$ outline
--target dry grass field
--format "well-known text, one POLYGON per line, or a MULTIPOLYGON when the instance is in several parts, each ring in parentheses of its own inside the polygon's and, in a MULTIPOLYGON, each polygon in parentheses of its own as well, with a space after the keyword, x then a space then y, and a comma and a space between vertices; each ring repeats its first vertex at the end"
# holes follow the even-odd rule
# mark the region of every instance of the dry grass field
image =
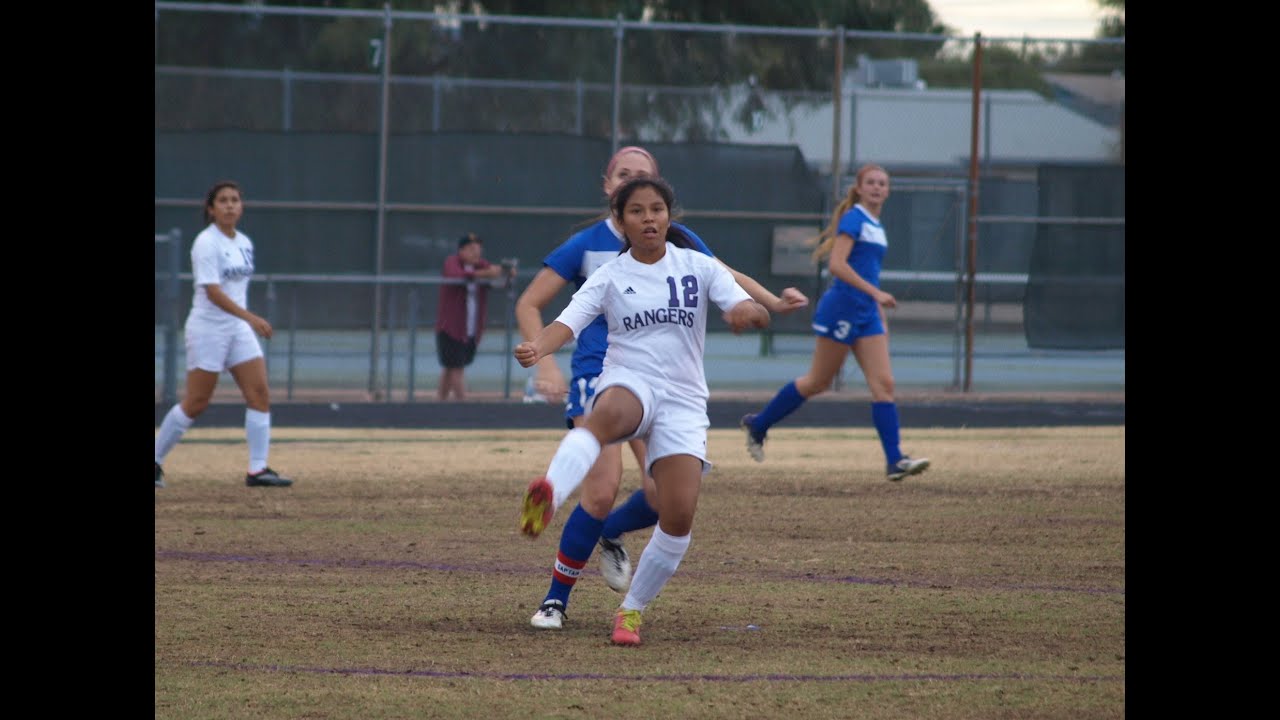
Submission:
MULTIPOLYGON (((246 488, 243 430, 195 427, 167 458, 167 488, 155 490, 155 718, 873 718, 1122 718, 1125 714, 1125 427, 903 430, 904 450, 934 460, 930 471, 897 484, 884 480, 881 451, 872 429, 777 428, 771 433, 765 464, 749 460, 739 431, 712 430, 708 450, 715 467, 705 479, 689 553, 668 586, 645 613, 644 646, 620 649, 607 642, 612 613, 622 598, 603 584, 594 555, 574 592, 564 631, 536 631, 527 623, 547 589, 560 531, 577 496, 533 542, 515 529, 519 501, 528 479, 544 471, 562 431, 423 431, 275 428, 270 465, 297 480, 293 488, 246 488)), ((638 485, 638 471, 628 453, 621 500, 638 485)), ((638 562, 648 530, 625 538, 634 562, 638 562)))

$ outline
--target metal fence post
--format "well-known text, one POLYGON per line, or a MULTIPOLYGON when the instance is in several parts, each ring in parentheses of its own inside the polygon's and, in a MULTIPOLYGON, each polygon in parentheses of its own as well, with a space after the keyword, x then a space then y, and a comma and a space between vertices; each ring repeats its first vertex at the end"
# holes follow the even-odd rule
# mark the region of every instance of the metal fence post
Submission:
POLYGON ((388 288, 388 307, 386 317, 387 344, 386 353, 386 372, 385 385, 386 401, 391 402, 394 349, 394 331, 396 312, 396 295, 394 286, 388 288))
POLYGON ((416 347, 419 301, 418 293, 416 288, 411 287, 408 297, 409 306, 408 311, 408 355, 407 402, 414 402, 416 366, 416 347))
POLYGON ((516 298, 515 293, 515 276, 507 276, 505 285, 507 302, 504 322, 505 326, 504 363, 504 380, 503 399, 511 399, 511 387, 513 352, 513 344, 514 306, 516 298))
POLYGON ((383 272, 386 222, 387 147, 388 143, 391 48, 391 32, 392 20, 390 3, 384 3, 384 31, 381 56, 381 85, 378 172, 377 186, 376 239, 374 282, 373 315, 371 326, 371 341, 368 386, 371 399, 376 400, 378 395, 377 370, 379 351, 379 334, 382 312, 382 290, 381 276, 383 272))
MULTIPOLYGON (((841 200, 841 177, 842 171, 841 150, 844 68, 845 27, 839 24, 833 31, 835 40, 834 79, 832 91, 833 104, 832 153, 831 164, 831 200, 833 207, 838 207, 841 200)), ((833 389, 838 392, 844 386, 843 365, 841 371, 836 376, 833 382, 833 389)), ((820 290, 814 298, 821 297, 820 290)), ((851 153, 855 148, 851 141, 851 153)), ((822 266, 819 261, 819 271, 822 266)))
MULTIPOLYGON (((839 25, 834 29, 835 53, 835 78, 832 91, 833 99, 833 125, 831 170, 832 198, 837 205, 840 201, 842 164, 841 159, 841 139, 843 100, 843 85, 845 30, 844 25, 839 25)), ((855 149, 851 146, 851 151, 855 149)))
POLYGON ((973 77, 970 144, 968 237, 966 282, 967 286, 965 333, 966 343, 964 363, 965 368, 962 391, 968 393, 972 388, 973 334, 973 310, 975 301, 977 262, 977 224, 979 181, 978 170, 979 156, 978 135, 981 117, 982 38, 980 32, 974 34, 973 77))
POLYGON ((966 278, 964 270, 964 255, 965 239, 968 215, 964 201, 967 187, 957 188, 955 202, 959 207, 957 214, 957 230, 955 244, 955 280, 953 335, 953 374, 951 390, 959 390, 962 386, 962 362, 964 330, 963 308, 966 278))
POLYGON ((283 71, 282 82, 282 129, 287 132, 292 129, 292 72, 290 66, 285 66, 283 71))
POLYGON ((575 80, 575 135, 582 136, 584 132, 584 86, 582 78, 578 76, 575 80))
POLYGON ((438 72, 432 76, 432 132, 439 132, 441 127, 442 79, 438 72))
POLYGON ((164 375, 162 397, 166 405, 177 404, 177 358, 178 328, 180 323, 179 292, 179 283, 182 231, 177 227, 171 229, 168 235, 168 277, 166 283, 166 295, 169 306, 166 320, 164 364, 164 375))
POLYGON ((289 401, 293 400, 296 348, 297 320, 297 301, 298 287, 296 284, 291 295, 291 302, 287 365, 286 396, 289 401))
MULTIPOLYGON (((277 300, 276 285, 275 281, 268 276, 266 295, 267 306, 265 315, 266 321, 274 327, 276 324, 276 310, 277 300)), ((270 338, 263 338, 261 344, 265 345, 264 350, 264 359, 267 363, 267 373, 269 379, 271 366, 270 362, 271 358, 271 350, 272 344, 270 338)))
POLYGON ((622 46, 624 34, 623 17, 622 13, 618 13, 616 17, 615 33, 615 50, 613 84, 611 140, 612 144, 611 153, 616 153, 620 145, 619 137, 621 96, 622 88, 622 46))

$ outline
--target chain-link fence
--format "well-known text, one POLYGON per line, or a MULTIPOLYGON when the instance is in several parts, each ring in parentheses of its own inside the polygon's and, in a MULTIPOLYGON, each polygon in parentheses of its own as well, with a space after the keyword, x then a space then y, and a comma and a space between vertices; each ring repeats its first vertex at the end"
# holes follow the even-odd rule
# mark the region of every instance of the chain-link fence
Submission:
MULTIPOLYGON (((242 229, 255 240, 258 272, 309 278, 285 284, 297 329, 365 333, 364 372, 343 381, 379 394, 386 381, 385 329, 407 323, 408 289, 383 278, 436 275, 464 231, 482 235, 487 257, 519 260, 518 293, 552 248, 603 210, 602 167, 616 147, 638 143, 650 149, 678 193, 685 219, 722 259, 775 291, 794 284, 816 300, 827 282, 815 266, 795 262, 797 235, 816 233, 865 161, 886 166, 894 186, 882 218, 890 239, 882 285, 903 303, 894 325, 958 337, 970 330, 1016 332, 1032 347, 1123 348, 1124 43, 1120 41, 984 41, 978 54, 975 39, 837 28, 785 28, 391 11, 158 2, 155 15, 156 233, 178 228, 186 242, 180 272, 190 272, 189 243, 200 230, 203 194, 216 179, 233 178, 246 190, 242 229), (1092 303, 1088 314, 1075 311, 1082 287, 1092 303)), ((191 303, 189 280, 174 295, 169 251, 156 242, 156 337, 191 303)), ((775 318, 776 333, 807 334, 809 312, 775 318)), ((435 292, 421 292, 415 304, 421 323, 434 321, 435 292)), ((253 283, 250 305, 267 304, 268 283, 253 283)), ((543 314, 550 320, 570 298, 567 290, 543 314)), ((488 320, 496 330, 507 321, 495 308, 488 320)), ((955 342, 952 353, 973 353, 955 342)))

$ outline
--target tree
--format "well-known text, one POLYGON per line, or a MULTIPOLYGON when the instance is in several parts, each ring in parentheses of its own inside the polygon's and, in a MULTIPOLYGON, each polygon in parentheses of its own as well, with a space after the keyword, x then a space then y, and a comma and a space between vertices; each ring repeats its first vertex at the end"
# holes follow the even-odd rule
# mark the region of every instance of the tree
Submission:
MULTIPOLYGON (((576 28, 468 21, 434 22, 397 19, 393 27, 389 67, 397 77, 445 79, 436 84, 397 85, 391 104, 393 133, 448 129, 485 129, 512 132, 562 132, 576 120, 587 135, 606 136, 611 132, 611 101, 597 89, 573 120, 572 94, 565 90, 513 90, 484 86, 506 80, 608 88, 613 81, 614 35, 612 28, 576 28), (422 108, 448 108, 443 113, 423 112, 422 108), (448 78, 474 82, 449 84, 448 78)), ((836 76, 833 38, 650 30, 630 26, 624 36, 622 118, 643 118, 656 139, 719 139, 727 122, 750 129, 771 111, 760 99, 765 92, 783 96, 785 106, 827 101, 836 76)), ((939 39, 847 38, 843 66, 851 70, 858 56, 916 59, 923 79, 934 87, 968 87, 970 60, 943 54, 950 29, 938 22, 927 0, 460 0, 396 0, 393 10, 488 15, 640 20, 767 27, 790 27, 923 33, 939 39)), ((372 75, 378 71, 371 60, 382 35, 381 19, 212 13, 157 12, 156 64, 372 75)), ((207 114, 209 106, 262 108, 257 118, 232 119, 237 127, 279 128, 279 85, 241 82, 227 90, 227 81, 157 75, 157 128, 224 122, 207 114), (234 102, 210 102, 221 94, 238 93, 234 102), (241 99, 246 92, 257 93, 250 104, 241 99), (200 89, 182 93, 181 84, 200 89)), ((293 90, 295 129, 367 131, 376 126, 377 85, 308 82, 293 90)), ((998 52, 1002 67, 984 83, 989 87, 1041 88, 1034 81, 1043 56, 998 52)), ((272 5, 383 10, 382 0, 282 0, 272 5)))
MULTIPOLYGON (((834 81, 834 48, 827 38, 819 39, 632 30, 624 38, 624 82, 635 91, 625 93, 621 101, 623 117, 645 117, 647 128, 661 132, 665 138, 716 139, 723 137, 722 123, 732 122, 749 129, 767 112, 757 94, 766 91, 797 93, 829 93, 834 81), (697 88, 706 92, 681 93, 658 88, 697 88)), ((769 27, 791 27, 909 32, 940 34, 948 29, 937 21, 926 0, 665 0, 606 2, 595 0, 571 0, 540 2, 525 0, 491 0, 485 3, 485 11, 497 14, 614 18, 620 13, 624 19, 769 27)), ((847 66, 858 52, 880 57, 933 57, 943 42, 906 42, 894 40, 850 41, 845 52, 847 66)), ((805 101, 794 96, 785 101, 788 106, 805 101)), ((563 77, 564 66, 548 71, 563 77)), ((612 57, 596 48, 595 57, 612 57)), ((581 55, 564 59, 580 63, 581 55)), ((599 68, 611 73, 612 63, 599 68)))
POLYGON ((1096 0, 1097 4, 1101 7, 1106 14, 1100 19, 1096 34, 1100 38, 1116 38, 1125 36, 1125 0, 1096 0))

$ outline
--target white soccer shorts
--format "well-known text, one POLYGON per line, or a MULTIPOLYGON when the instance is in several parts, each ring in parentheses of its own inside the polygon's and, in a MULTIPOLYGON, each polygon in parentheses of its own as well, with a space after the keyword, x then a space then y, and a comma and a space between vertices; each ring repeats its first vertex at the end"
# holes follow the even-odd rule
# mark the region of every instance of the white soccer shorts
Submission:
POLYGON ((256 335, 248 324, 242 321, 228 329, 214 329, 198 327, 188 327, 185 332, 186 366, 188 371, 195 369, 218 373, 255 358, 264 356, 256 335))
POLYGON ((617 385, 629 390, 641 401, 643 417, 636 431, 621 441, 625 441, 638 437, 646 442, 646 473, 651 473, 652 464, 658 459, 679 454, 691 455, 701 460, 703 473, 707 473, 713 465, 706 459, 706 441, 709 422, 704 401, 688 399, 653 386, 647 379, 628 369, 609 366, 599 377, 591 404, 608 388, 617 385))

